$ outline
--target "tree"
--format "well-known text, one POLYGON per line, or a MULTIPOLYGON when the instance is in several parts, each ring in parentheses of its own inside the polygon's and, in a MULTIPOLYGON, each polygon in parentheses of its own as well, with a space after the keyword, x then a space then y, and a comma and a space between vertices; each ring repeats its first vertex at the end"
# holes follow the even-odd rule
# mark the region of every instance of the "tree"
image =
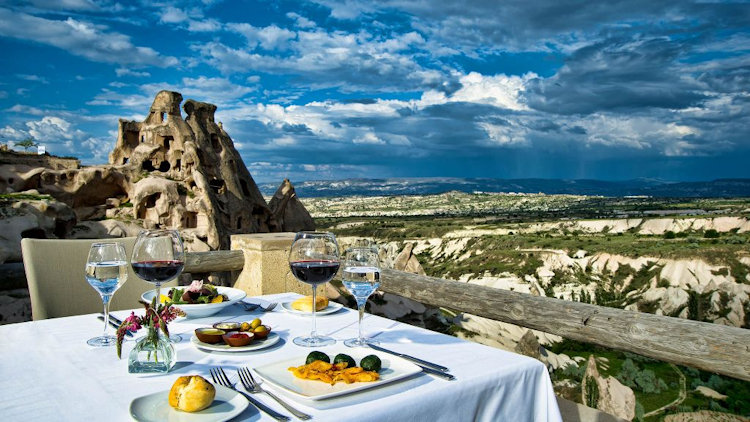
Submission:
POLYGON ((37 144, 32 136, 30 136, 22 140, 15 143, 15 146, 23 147, 26 151, 30 148, 38 146, 38 144, 37 144))

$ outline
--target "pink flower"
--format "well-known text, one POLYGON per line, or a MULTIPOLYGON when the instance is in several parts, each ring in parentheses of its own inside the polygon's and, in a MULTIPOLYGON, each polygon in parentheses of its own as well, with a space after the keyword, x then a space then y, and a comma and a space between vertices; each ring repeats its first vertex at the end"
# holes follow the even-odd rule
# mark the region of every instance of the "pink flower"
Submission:
POLYGON ((137 331, 141 329, 142 328, 141 324, 141 320, 140 317, 137 317, 134 312, 131 312, 131 315, 127 317, 124 321, 124 325, 126 330, 129 331, 137 331))

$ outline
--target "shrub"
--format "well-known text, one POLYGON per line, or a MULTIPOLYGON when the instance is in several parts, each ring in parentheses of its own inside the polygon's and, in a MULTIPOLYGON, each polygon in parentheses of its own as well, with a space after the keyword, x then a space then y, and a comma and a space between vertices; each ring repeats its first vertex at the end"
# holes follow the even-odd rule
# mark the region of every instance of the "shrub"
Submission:
POLYGON ((670 231, 665 232, 664 237, 666 239, 675 239, 676 237, 676 236, 675 232, 674 232, 670 230, 670 231))
POLYGON ((708 238, 712 239, 719 238, 720 236, 719 232, 717 230, 713 229, 709 229, 704 232, 704 238, 708 238))

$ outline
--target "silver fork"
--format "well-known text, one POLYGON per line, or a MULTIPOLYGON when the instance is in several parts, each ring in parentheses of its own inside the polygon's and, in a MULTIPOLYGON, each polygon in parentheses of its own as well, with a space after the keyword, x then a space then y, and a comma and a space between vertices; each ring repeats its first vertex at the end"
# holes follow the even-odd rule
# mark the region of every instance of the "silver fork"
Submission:
POLYGON ((298 418, 302 420, 306 420, 311 419, 311 416, 304 413, 296 409, 269 391, 262 388, 254 379, 250 371, 246 368, 242 368, 237 370, 239 378, 246 390, 253 394, 258 393, 265 393, 275 400, 298 418))
POLYGON ((254 311, 258 309, 259 309, 264 312, 269 312, 273 310, 277 305, 278 304, 274 302, 264 307, 259 304, 249 303, 243 303, 244 306, 246 311, 254 311))
POLYGON ((260 402, 249 394, 241 391, 236 388, 233 383, 230 382, 224 371, 221 367, 216 368, 211 368, 210 373, 215 384, 223 385, 244 395, 255 407, 271 416, 278 421, 289 421, 290 418, 277 412, 260 402))

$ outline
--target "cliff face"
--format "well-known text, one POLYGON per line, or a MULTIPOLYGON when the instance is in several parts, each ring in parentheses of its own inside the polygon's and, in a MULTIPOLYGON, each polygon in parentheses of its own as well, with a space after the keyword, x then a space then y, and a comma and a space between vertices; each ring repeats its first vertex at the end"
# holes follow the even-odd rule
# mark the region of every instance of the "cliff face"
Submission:
POLYGON ((110 163, 132 173, 148 173, 149 177, 139 181, 131 198, 135 217, 162 225, 189 230, 212 249, 228 248, 229 234, 237 233, 280 231, 281 227, 277 223, 229 136, 214 120, 216 105, 190 100, 184 102, 185 120, 180 113, 181 94, 175 92, 163 91, 158 93, 145 120, 141 122, 120 120, 117 143, 109 158, 110 163))
MULTIPOLYGON (((109 165, 74 168, 29 167, 26 163, 0 166, 0 191, 9 193, 33 190, 35 194, 46 194, 70 207, 75 214, 72 225, 66 216, 64 232, 42 229, 33 237, 102 237, 134 234, 141 228, 162 227, 180 229, 188 249, 194 251, 229 248, 229 235, 237 233, 310 230, 315 227, 307 212, 295 196, 275 211, 284 221, 279 221, 267 204, 229 136, 215 120, 216 105, 190 100, 185 101, 183 108, 186 118, 181 112, 182 95, 176 92, 161 91, 156 96, 146 118, 142 122, 119 120, 117 143, 109 156, 109 165)), ((10 258, 17 257, 21 235, 6 237, 0 233, 0 241, 10 252, 4 255, 10 258)), ((293 187, 285 180, 284 189, 293 193, 293 187)))

